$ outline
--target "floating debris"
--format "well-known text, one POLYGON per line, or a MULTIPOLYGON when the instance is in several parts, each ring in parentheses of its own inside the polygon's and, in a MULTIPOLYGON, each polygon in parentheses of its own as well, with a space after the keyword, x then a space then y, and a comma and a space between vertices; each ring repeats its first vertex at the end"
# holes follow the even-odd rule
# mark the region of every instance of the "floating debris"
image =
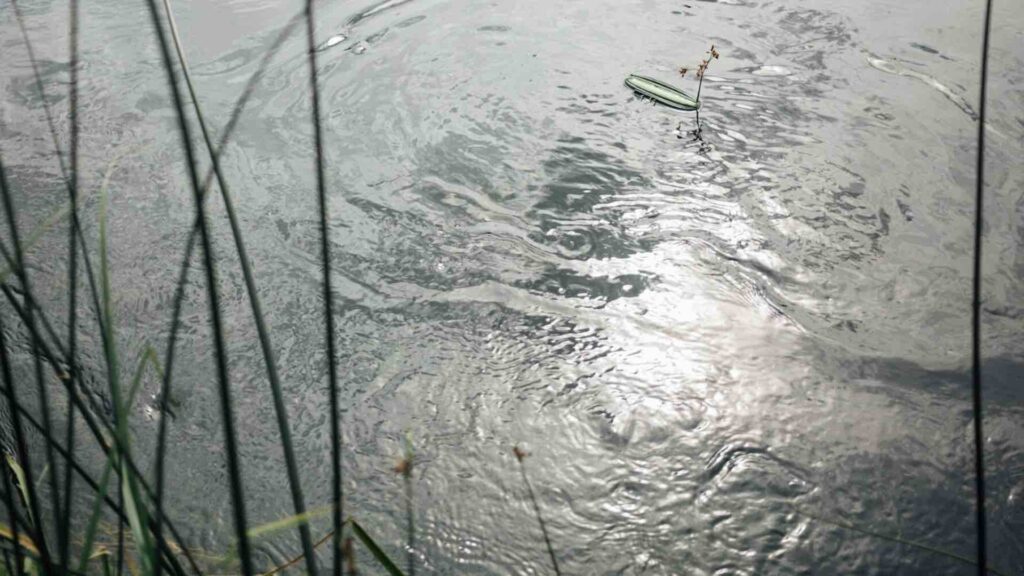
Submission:
POLYGON ((931 76, 908 68, 899 63, 870 55, 866 58, 871 66, 881 71, 896 75, 911 77, 919 80, 936 90, 961 109, 973 120, 978 121, 978 115, 964 97, 955 93, 949 88, 931 76))
POLYGON ((752 71, 751 74, 759 76, 788 76, 792 74, 792 71, 782 66, 772 65, 766 65, 752 71))
POLYGON ((347 40, 347 36, 343 34, 337 34, 332 36, 318 46, 317 49, 318 51, 322 51, 333 47, 338 45, 347 40))

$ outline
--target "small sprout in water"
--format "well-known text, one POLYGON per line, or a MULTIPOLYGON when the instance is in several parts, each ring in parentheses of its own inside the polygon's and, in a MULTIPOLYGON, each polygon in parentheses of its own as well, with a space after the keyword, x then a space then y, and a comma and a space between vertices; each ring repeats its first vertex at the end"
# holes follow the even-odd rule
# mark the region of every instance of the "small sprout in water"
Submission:
POLYGON ((679 73, 681 77, 685 77, 688 71, 688 68, 686 67, 683 67, 679 68, 679 73))

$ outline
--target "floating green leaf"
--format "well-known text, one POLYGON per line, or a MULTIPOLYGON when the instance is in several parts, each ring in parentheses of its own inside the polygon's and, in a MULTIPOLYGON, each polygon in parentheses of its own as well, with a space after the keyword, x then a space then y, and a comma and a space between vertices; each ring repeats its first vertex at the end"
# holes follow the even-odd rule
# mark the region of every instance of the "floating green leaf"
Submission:
POLYGON ((652 99, 667 106, 686 111, 697 111, 700 107, 700 102, 677 88, 658 80, 644 76, 632 74, 625 80, 625 84, 639 94, 652 99))

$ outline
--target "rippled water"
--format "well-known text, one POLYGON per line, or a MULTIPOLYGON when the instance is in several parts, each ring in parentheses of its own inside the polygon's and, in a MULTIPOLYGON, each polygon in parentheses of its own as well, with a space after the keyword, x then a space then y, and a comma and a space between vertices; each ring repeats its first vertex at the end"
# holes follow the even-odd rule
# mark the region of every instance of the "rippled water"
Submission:
MULTIPOLYGON (((399 554, 404 516, 401 481, 391 470, 407 430, 417 446, 415 502, 421 570, 430 573, 547 573, 549 562, 510 448, 520 444, 563 570, 573 574, 971 574, 971 565, 852 528, 912 541, 970 559, 974 554, 972 453, 969 386, 969 311, 981 2, 731 1, 590 0, 586 2, 324 1, 317 13, 344 400, 346 506, 399 554), (705 81, 702 141, 693 138, 694 117, 637 100, 621 82, 631 71, 679 82, 675 68, 694 64, 712 42, 721 53, 705 81)), ((125 357, 147 342, 163 350, 176 271, 193 211, 165 84, 144 5, 85 3, 82 79, 85 182, 95 191, 110 165, 111 254, 125 357)), ((282 371, 310 506, 329 500, 329 444, 315 189, 306 68, 301 34, 286 41, 256 93, 224 161, 236 197, 282 371)), ((1018 3, 997 1, 991 53, 984 323, 986 424, 992 564, 1005 574, 1024 573, 1024 289, 1024 169, 1024 11, 1018 3)), ((215 550, 230 541, 231 519, 202 284, 191 286, 176 391, 169 482, 174 509, 195 545, 215 550)), ((256 524, 290 514, 285 475, 259 349, 227 227, 218 216, 215 242, 221 261, 249 514, 256 524)), ((238 0, 175 3, 205 111, 219 130, 262 53, 301 4, 238 0)), ((24 49, 8 6, 0 7, 3 159, 21 199, 26 228, 43 220, 64 198, 24 49)), ((23 2, 59 123, 66 118, 66 18, 60 3, 23 2)), ((33 252, 38 285, 53 310, 62 309, 65 237, 54 231, 33 252)), ((136 424, 140 454, 152 448, 155 381, 148 381, 136 424)), ((289 537, 259 543, 265 566, 296 555, 299 545, 289 537)), ((96 237, 96 194, 86 206, 89 237, 96 237)), ((101 371, 98 342, 86 335, 83 345, 101 371)))

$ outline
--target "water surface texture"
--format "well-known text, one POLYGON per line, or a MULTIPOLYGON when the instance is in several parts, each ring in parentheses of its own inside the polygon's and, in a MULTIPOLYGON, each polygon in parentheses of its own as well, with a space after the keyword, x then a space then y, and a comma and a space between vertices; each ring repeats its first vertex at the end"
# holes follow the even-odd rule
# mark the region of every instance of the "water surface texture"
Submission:
MULTIPOLYGON (((317 21, 342 392, 346 506, 397 556, 404 541, 403 487, 393 468, 408 432, 416 448, 415 503, 419 570, 436 574, 547 574, 551 566, 511 448, 520 445, 561 566, 566 574, 973 574, 972 564, 871 534, 913 542, 969 559, 974 557, 974 491, 970 390, 970 300, 982 2, 603 0, 576 1, 360 0, 319 3, 317 21), (638 100, 622 84, 629 72, 658 77, 695 92, 695 78, 678 79, 677 67, 696 64, 712 43, 720 52, 703 85, 702 139, 693 137, 694 116, 638 100)), ((110 254, 123 356, 166 343, 176 274, 194 212, 166 83, 144 3, 83 2, 82 130, 85 235, 96 241, 101 182, 109 175, 110 254)), ((224 157, 278 358, 309 506, 330 500, 328 400, 308 73, 301 27, 282 47, 261 82, 224 157)), ((991 57, 984 297, 985 415, 991 563, 1002 574, 1024 574, 1024 168, 1024 7, 996 0, 991 57)), ((232 528, 204 285, 196 262, 189 289, 174 387, 168 484, 171 510, 195 547, 219 550, 231 543, 232 528)), ((249 516, 254 525, 292 513, 270 394, 237 259, 219 198, 211 201, 249 516)), ((204 110, 217 133, 263 54, 301 2, 192 0, 173 3, 204 110)), ((44 221, 65 199, 28 59, 9 5, 0 6, 2 149, 26 231, 44 221)), ((22 1, 62 140, 67 139, 67 16, 62 3, 22 1)), ((57 319, 66 308, 66 237, 58 225, 30 253, 38 291, 57 319)), ((152 454, 158 381, 149 378, 133 415, 140 459, 152 454)), ((259 564, 268 567, 299 554, 297 537, 258 539, 259 564)), ((82 334, 87 366, 103 371, 98 337, 82 334)), ((320 518, 313 536, 324 535, 330 521, 320 518)), ((13 345, 27 375, 29 356, 13 345)), ((83 323, 94 318, 83 298, 83 323)))

